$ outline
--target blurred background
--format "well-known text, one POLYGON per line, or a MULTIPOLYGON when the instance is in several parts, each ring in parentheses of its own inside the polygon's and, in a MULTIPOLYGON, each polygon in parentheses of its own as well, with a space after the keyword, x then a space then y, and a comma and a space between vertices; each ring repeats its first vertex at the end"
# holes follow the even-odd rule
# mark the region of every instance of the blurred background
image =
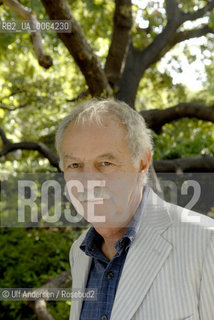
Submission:
MULTIPOLYGON (((71 0, 30 0, 2 0, 0 4, 1 31, 0 36, 0 173, 2 182, 7 176, 16 176, 23 173, 59 173, 58 160, 54 144, 56 128, 61 119, 68 114, 77 103, 92 97, 115 97, 126 102, 144 117, 152 133, 154 140, 153 180, 162 173, 189 174, 205 173, 199 176, 204 185, 214 170, 214 55, 214 1, 202 0, 143 0, 87 0, 83 1, 71 0), (3 30, 3 22, 24 21, 40 21, 43 20, 69 20, 71 27, 70 33, 52 29, 39 32, 3 30)), ((46 285, 61 275, 56 286, 71 286, 68 255, 71 244, 82 231, 82 228, 68 227, 62 228, 0 228, 0 288, 34 288, 46 285)), ((70 301, 48 302, 41 314, 35 303, 3 301, 1 305, 0 319, 58 319, 63 320, 69 317, 70 301)), ((213 217, 214 207, 210 201, 207 207, 199 206, 207 214, 213 217)), ((5 209, 2 201, 1 214, 10 214, 14 207, 5 209)), ((14 198, 11 194, 11 202, 16 204, 14 198)))

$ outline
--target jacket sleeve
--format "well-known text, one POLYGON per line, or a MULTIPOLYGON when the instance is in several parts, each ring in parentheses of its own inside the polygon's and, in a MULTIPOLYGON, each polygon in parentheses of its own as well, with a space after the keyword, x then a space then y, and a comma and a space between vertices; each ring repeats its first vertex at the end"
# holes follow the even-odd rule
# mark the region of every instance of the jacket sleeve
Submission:
POLYGON ((201 281, 200 290, 199 305, 199 309, 200 319, 203 320, 213 320, 214 318, 214 230, 212 230, 211 238, 210 239, 204 259, 201 281))

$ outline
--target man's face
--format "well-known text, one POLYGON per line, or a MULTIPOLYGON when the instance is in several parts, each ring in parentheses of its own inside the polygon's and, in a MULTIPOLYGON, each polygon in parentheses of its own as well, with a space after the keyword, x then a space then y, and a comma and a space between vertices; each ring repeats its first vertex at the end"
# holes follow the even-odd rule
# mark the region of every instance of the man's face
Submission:
POLYGON ((137 208, 142 196, 142 182, 140 182, 140 177, 144 164, 139 159, 139 165, 137 168, 132 165, 131 152, 129 148, 125 137, 127 132, 124 126, 120 125, 114 116, 105 116, 102 127, 100 127, 94 122, 90 124, 80 124, 76 125, 70 124, 64 133, 61 147, 61 151, 64 168, 64 174, 67 185, 68 192, 75 209, 89 221, 94 225, 109 227, 125 227, 131 219, 137 208))

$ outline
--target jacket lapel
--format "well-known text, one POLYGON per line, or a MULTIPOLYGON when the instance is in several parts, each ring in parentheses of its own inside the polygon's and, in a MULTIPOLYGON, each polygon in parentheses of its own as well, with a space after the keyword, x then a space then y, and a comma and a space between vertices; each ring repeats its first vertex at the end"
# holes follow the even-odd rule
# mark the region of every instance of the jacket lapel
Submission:
MULTIPOLYGON (((74 269, 73 277, 72 290, 81 290, 81 292, 84 290, 87 284, 88 275, 90 270, 92 259, 92 258, 88 256, 83 252, 79 248, 78 252, 78 256, 76 260, 77 262, 78 260, 78 268, 74 269)), ((72 300, 72 303, 70 316, 70 320, 74 320, 79 319, 83 301, 83 299, 78 299, 76 300, 72 300)))
POLYGON ((172 245, 163 237, 163 233, 172 223, 164 202, 151 190, 150 190, 147 201, 141 221, 141 226, 134 242, 129 250, 119 283, 117 290, 111 315, 111 320, 125 319, 130 320, 144 299, 152 284, 164 263, 172 250, 172 245))

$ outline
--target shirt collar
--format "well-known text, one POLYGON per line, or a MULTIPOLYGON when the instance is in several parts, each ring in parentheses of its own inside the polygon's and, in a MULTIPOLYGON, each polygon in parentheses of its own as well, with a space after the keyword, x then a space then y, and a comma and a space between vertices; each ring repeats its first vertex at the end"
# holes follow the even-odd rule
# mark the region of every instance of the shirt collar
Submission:
POLYGON ((87 233, 85 238, 82 243, 81 242, 80 248, 86 255, 93 256, 97 256, 100 250, 102 242, 103 242, 103 237, 97 232, 93 226, 91 226, 87 233))
MULTIPOLYGON (((129 225, 127 230, 123 236, 115 243, 115 248, 119 254, 124 248, 127 251, 135 239, 137 234, 139 230, 141 217, 143 213, 143 211, 148 194, 149 188, 150 187, 146 186, 144 188, 142 199, 129 225)), ((91 256, 95 257, 95 256, 100 258, 100 254, 99 253, 101 245, 103 241, 103 237, 97 232, 93 226, 91 226, 87 233, 85 238, 81 244, 80 249, 88 255, 91 256)))

